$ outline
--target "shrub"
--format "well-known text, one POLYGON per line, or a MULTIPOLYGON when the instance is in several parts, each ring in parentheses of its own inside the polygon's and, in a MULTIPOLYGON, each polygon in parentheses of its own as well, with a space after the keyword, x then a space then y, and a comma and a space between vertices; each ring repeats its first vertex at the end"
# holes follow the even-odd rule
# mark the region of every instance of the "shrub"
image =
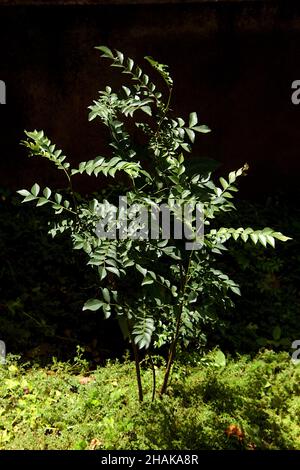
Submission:
MULTIPOLYGON (((148 348, 153 344, 159 346, 166 344, 169 348, 167 365, 160 395, 166 391, 178 341, 187 341, 200 335, 203 327, 211 318, 217 304, 224 309, 232 305, 230 293, 240 294, 238 285, 215 266, 215 258, 226 250, 225 244, 229 240, 258 243, 275 247, 275 239, 286 241, 288 237, 267 227, 261 230, 246 228, 211 227, 212 220, 222 212, 228 212, 235 208, 232 201, 238 178, 246 174, 248 165, 229 173, 227 179, 221 177, 217 186, 209 173, 189 173, 189 152, 197 134, 210 132, 207 126, 199 123, 196 112, 191 112, 186 123, 183 118, 173 116, 170 106, 174 83, 166 66, 149 57, 145 58, 160 76, 166 90, 166 99, 150 79, 132 59, 125 59, 123 53, 100 46, 103 55, 131 79, 116 93, 108 86, 90 108, 89 120, 99 118, 110 131, 112 154, 110 158, 99 156, 92 160, 81 162, 78 168, 72 169, 64 154, 40 131, 26 132, 27 140, 23 142, 31 155, 46 158, 66 175, 69 193, 67 197, 46 187, 42 190, 36 182, 29 191, 25 189, 18 191, 24 202, 35 201, 37 206, 50 205, 57 215, 66 215, 49 231, 53 235, 69 231, 74 248, 85 251, 89 264, 97 270, 99 277, 98 297, 88 299, 83 308, 95 311, 101 309, 107 319, 113 313, 119 321, 124 335, 131 343, 135 358, 139 397, 142 402, 143 396, 138 349, 148 348), (88 202, 78 201, 73 188, 73 176, 82 173, 113 178, 120 172, 124 177, 124 188, 129 207, 104 199, 94 199, 88 202), (157 223, 165 208, 174 230, 157 223), (128 130, 128 120, 132 120, 140 133, 140 140, 136 141, 128 130), (154 235, 148 224, 149 215, 156 223, 154 235), (141 208, 147 208, 146 220, 141 208)), ((155 392, 155 370, 153 366, 154 388, 155 392)))

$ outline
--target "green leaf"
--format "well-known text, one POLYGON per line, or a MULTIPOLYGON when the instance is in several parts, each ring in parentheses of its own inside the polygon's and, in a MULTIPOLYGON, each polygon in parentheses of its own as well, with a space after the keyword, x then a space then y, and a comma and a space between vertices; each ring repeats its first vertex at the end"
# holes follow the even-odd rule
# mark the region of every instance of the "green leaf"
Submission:
POLYGON ((189 138, 192 143, 194 143, 195 139, 195 135, 194 131, 188 128, 186 128, 185 131, 189 138))
POLYGON ((22 196, 26 197, 26 196, 30 195, 30 192, 28 190, 24 189, 23 190, 19 190, 16 192, 22 196))
MULTIPOLYGON (((110 298, 110 294, 108 289, 106 288, 102 288, 102 291, 103 297, 107 303, 110 303, 111 299, 110 298)), ((107 267, 106 269, 108 269, 107 267)))
POLYGON ((177 297, 178 295, 177 291, 177 287, 173 285, 171 288, 171 292, 174 297, 177 297))
POLYGON ((244 242, 247 242, 248 238, 249 238, 249 234, 247 233, 243 233, 242 232, 241 237, 244 242))
POLYGON ((185 143, 182 143, 180 144, 183 149, 187 152, 190 152, 191 150, 189 144, 185 143))
POLYGON ((236 176, 234 171, 232 172, 230 172, 228 177, 229 181, 230 185, 231 184, 236 180, 236 176))
POLYGON ((36 183, 32 186, 31 191, 32 195, 36 196, 38 195, 40 190, 40 186, 36 183))
POLYGON ((94 299, 90 299, 86 302, 85 303, 82 310, 88 310, 95 311, 101 308, 103 304, 103 302, 97 299, 93 298, 94 299))
POLYGON ((199 126, 193 127, 193 130, 197 132, 203 133, 207 133, 211 132, 211 129, 206 125, 203 125, 199 126))
POLYGON ((22 202, 22 203, 31 201, 36 199, 36 197, 31 194, 27 195, 29 196, 26 196, 22 202))
POLYGON ((96 46, 95 49, 97 49, 101 51, 103 53, 104 57, 108 57, 112 59, 114 59, 114 56, 112 52, 108 47, 104 46, 96 46))
POLYGON ((152 111, 150 106, 146 105, 144 107, 143 105, 140 109, 150 116, 152 116, 152 111))
POLYGON ((269 243, 274 249, 275 247, 275 241, 274 237, 270 235, 266 235, 266 239, 267 243, 269 243))
POLYGON ((119 277, 120 277, 120 273, 119 269, 115 268, 117 267, 108 266, 107 265, 106 270, 115 274, 119 277))
POLYGON ((58 193, 56 193, 54 197, 56 202, 58 203, 56 204, 60 204, 62 200, 62 196, 58 193))
POLYGON ((254 244, 257 244, 258 240, 258 237, 256 233, 252 233, 251 232, 250 237, 254 244))
POLYGON ((43 195, 44 195, 46 199, 49 199, 51 195, 51 191, 50 188, 46 187, 43 191, 43 195))
POLYGON ((153 284, 154 280, 149 276, 147 276, 149 275, 145 276, 141 284, 142 286, 150 284, 153 284))
POLYGON ((100 280, 102 280, 107 276, 107 272, 105 268, 103 266, 99 266, 98 268, 98 272, 100 277, 100 280))
POLYGON ((227 189, 229 185, 227 181, 226 181, 222 176, 219 180, 224 190, 225 190, 227 189))
POLYGON ((192 112, 191 114, 190 112, 189 121, 189 126, 190 128, 194 127, 198 123, 198 119, 197 114, 196 112, 192 112))
POLYGON ((230 290, 236 294, 240 296, 241 296, 241 293, 239 287, 235 285, 230 285, 230 290))
POLYGON ((143 317, 136 317, 134 320, 134 325, 132 333, 135 344, 141 349, 145 347, 146 349, 150 346, 152 334, 155 328, 154 326, 154 322, 153 318, 145 316, 147 315, 143 311, 143 317))
POLYGON ((105 304, 104 302, 103 306, 102 306, 105 318, 108 319, 110 317, 111 313, 111 308, 109 304, 105 304))
POLYGON ((274 232, 273 231, 272 236, 275 238, 279 240, 284 242, 293 239, 284 235, 280 232, 274 232))
POLYGON ((123 52, 122 54, 120 51, 116 51, 118 58, 121 64, 123 64, 124 58, 123 52))
POLYGON ((219 198, 222 194, 222 189, 218 187, 215 187, 214 191, 215 191, 216 194, 219 198))
POLYGON ((39 197, 37 204, 36 203, 37 208, 39 206, 45 205, 43 204, 49 203, 49 200, 46 198, 42 197, 40 199, 39 197))
POLYGON ((138 264, 135 265, 135 266, 138 271, 145 277, 147 273, 147 269, 144 268, 138 264))
POLYGON ((131 71, 134 65, 134 61, 130 58, 128 58, 127 61, 127 67, 129 71, 131 71))
POLYGON ((173 85, 173 81, 168 71, 168 66, 164 64, 162 64, 153 59, 151 56, 145 56, 145 60, 147 60, 154 69, 158 71, 158 72, 169 87, 172 87, 173 85))
POLYGON ((265 227, 262 231, 264 235, 272 235, 273 231, 270 227, 265 227))
POLYGON ((58 210, 62 211, 63 210, 61 206, 59 204, 55 204, 55 202, 52 206, 52 208, 58 211, 58 210))
POLYGON ((222 196, 225 198, 227 198, 232 199, 233 197, 233 195, 227 191, 225 192, 224 192, 222 196))
POLYGON ((157 278, 156 274, 152 271, 148 271, 147 275, 150 275, 155 281, 157 278))
POLYGON ((196 302, 197 300, 198 295, 196 291, 191 291, 188 296, 188 303, 190 304, 196 302))
POLYGON ((266 236, 264 234, 260 233, 258 235, 258 239, 263 246, 266 247, 267 239, 266 241, 266 236))

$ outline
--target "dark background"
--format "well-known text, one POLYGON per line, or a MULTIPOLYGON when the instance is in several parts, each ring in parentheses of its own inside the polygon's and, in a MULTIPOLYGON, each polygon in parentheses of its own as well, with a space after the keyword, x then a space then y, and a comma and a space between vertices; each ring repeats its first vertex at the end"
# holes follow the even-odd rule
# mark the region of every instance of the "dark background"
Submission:
MULTIPOLYGON (((120 50, 142 63, 144 55, 151 55, 161 62, 168 64, 175 81, 173 108, 178 115, 186 116, 190 111, 196 110, 202 122, 207 124, 214 130, 210 135, 199 136, 193 158, 210 157, 223 162, 222 173, 248 162, 251 170, 242 187, 243 195, 254 198, 281 191, 294 197, 298 194, 299 168, 299 137, 300 107, 291 103, 291 82, 300 78, 300 2, 291 0, 277 1, 173 1, 68 1, 10 1, 1 0, 0 5, 0 79, 7 83, 7 105, 0 105, 0 186, 15 189, 27 187, 36 181, 53 186, 60 184, 56 171, 39 160, 28 160, 18 142, 24 137, 23 130, 42 129, 75 162, 88 159, 105 152, 106 132, 99 122, 87 123, 87 107, 106 84, 118 84, 118 70, 110 69, 93 46, 104 44, 120 50)), ((99 182, 90 183, 90 179, 83 183, 85 191, 97 189, 99 182)))
MULTIPOLYGON (((21 205, 15 190, 30 187, 35 182, 56 189, 66 186, 59 173, 44 159, 27 159, 25 149, 18 144, 24 137, 24 130, 41 129, 68 155, 73 165, 100 155, 109 155, 107 130, 98 121, 88 122, 88 107, 106 85, 119 88, 124 78, 93 47, 100 44, 116 48, 144 65, 146 74, 153 72, 143 58, 146 54, 169 66, 175 83, 172 106, 175 114, 187 118, 190 111, 197 111, 201 123, 209 125, 213 132, 206 135, 199 135, 191 159, 210 157, 222 163, 218 171, 223 174, 248 162, 250 166, 249 175, 241 181, 237 210, 220 222, 225 226, 273 227, 294 239, 285 244, 278 243, 276 250, 232 244, 221 268, 240 284, 243 297, 235 299, 236 309, 217 313, 222 320, 205 326, 201 346, 213 347, 217 344, 226 352, 254 352, 263 346, 289 349, 293 340, 299 338, 300 274, 299 146, 300 107, 291 103, 292 82, 300 78, 300 0, 217 0, 192 0, 181 2, 174 0, 62 0, 56 1, 0 0, 0 77, 7 85, 7 104, 0 107, 0 338, 6 342, 7 350, 29 358, 44 357, 48 360, 51 355, 74 356, 76 344, 80 344, 96 363, 123 353, 126 346, 114 319, 106 320, 98 312, 82 311, 82 306, 87 299, 97 296, 98 282, 97 271, 87 270, 84 254, 73 250, 68 237, 49 238, 47 222, 53 217, 46 205, 38 211, 31 205, 21 205), (280 327, 280 338, 274 339, 274 332, 280 327)), ((96 178, 81 175, 75 182, 75 190, 85 193, 100 190, 104 182, 96 178)))

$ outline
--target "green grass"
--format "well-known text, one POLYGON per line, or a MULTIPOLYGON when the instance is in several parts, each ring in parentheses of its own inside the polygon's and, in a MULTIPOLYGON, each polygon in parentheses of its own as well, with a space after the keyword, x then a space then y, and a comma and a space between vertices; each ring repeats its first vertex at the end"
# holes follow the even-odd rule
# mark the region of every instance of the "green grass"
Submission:
MULTIPOLYGON (((215 364, 210 353, 203 361, 198 358, 175 365, 168 395, 151 403, 151 370, 145 366, 143 370, 143 380, 146 392, 145 403, 138 405, 133 362, 111 363, 94 371, 88 371, 87 365, 80 357, 71 363, 59 363, 54 360, 51 367, 45 368, 30 364, 22 365, 17 358, 10 357, 5 365, 0 366, 0 449, 175 449, 300 449, 300 366, 293 365, 288 354, 265 351, 253 359, 243 356, 237 359, 227 359, 227 364, 223 367, 215 364)), ((162 379, 163 369, 157 366, 158 383, 162 379)))

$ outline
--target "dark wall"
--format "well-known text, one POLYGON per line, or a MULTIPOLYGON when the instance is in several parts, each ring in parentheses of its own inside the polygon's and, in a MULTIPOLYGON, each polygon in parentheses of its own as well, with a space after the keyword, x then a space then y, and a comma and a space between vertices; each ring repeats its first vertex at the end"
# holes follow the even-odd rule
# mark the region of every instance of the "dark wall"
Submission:
MULTIPOLYGON (((97 95, 97 91, 107 84, 117 83, 118 70, 108 68, 108 62, 99 59, 99 54, 92 46, 103 44, 119 49, 137 61, 142 61, 144 55, 151 55, 161 62, 169 64, 175 83, 173 108, 180 116, 196 109, 202 121, 210 126, 213 132, 198 139, 193 157, 209 156, 221 161, 224 171, 235 168, 247 161, 252 170, 243 183, 245 193, 255 195, 267 194, 280 189, 297 193, 300 167, 299 151, 300 123, 300 107, 291 103, 291 82, 300 78, 300 1, 203 1, 148 4, 108 4, 88 5, 88 0, 82 5, 48 5, 14 5, 0 1, 0 79, 7 83, 7 105, 0 105, 0 186, 16 189, 26 187, 37 180, 51 186, 61 185, 56 172, 39 160, 25 159, 25 152, 19 145, 24 129, 42 128, 75 162, 92 158, 105 151, 107 134, 100 122, 87 122, 87 107, 97 95)), ((85 189, 95 189, 98 184, 96 180, 93 187, 89 185, 85 189)))

